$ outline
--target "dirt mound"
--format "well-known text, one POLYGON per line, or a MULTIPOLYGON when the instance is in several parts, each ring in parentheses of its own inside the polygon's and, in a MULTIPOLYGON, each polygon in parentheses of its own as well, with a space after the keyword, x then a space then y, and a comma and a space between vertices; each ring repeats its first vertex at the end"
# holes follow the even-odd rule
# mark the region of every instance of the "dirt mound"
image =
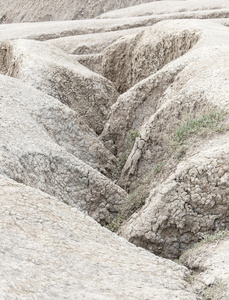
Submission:
MULTIPOLYGON (((126 223, 121 230, 124 237, 139 246, 145 247, 155 253, 166 257, 175 258, 179 257, 183 251, 201 239, 205 234, 224 229, 229 227, 227 214, 229 209, 226 192, 228 176, 228 155, 227 151, 228 147, 227 143, 204 151, 183 163, 179 164, 175 173, 160 185, 151 191, 150 195, 146 202, 145 206, 126 223)), ((228 141, 228 134, 221 138, 228 141)))
POLYGON ((102 14, 99 18, 118 18, 135 17, 151 15, 166 15, 168 18, 170 14, 171 15, 180 14, 180 17, 183 18, 194 15, 198 18, 202 13, 206 15, 204 16, 218 14, 218 17, 220 17, 219 14, 224 12, 228 12, 229 5, 228 1, 218 0, 211 0, 206 2, 205 0, 187 0, 185 1, 157 1, 143 4, 128 8, 120 9, 102 14))
POLYGON ((57 20, 73 20, 78 19, 93 18, 105 12, 112 10, 147 2, 152 2, 152 0, 120 0, 115 1, 94 0, 96 1, 87 0, 83 2, 79 0, 75 1, 69 0, 56 0, 58 1, 50 0, 40 0, 39 2, 35 2, 32 0, 20 0, 14 1, 6 0, 0 4, 0 9, 1 13, 0 18, 0 22, 5 23, 32 22, 52 21, 57 20))
POLYGON ((229 239, 229 235, 228 230, 224 230, 218 232, 213 235, 207 235, 201 242, 197 244, 191 249, 187 251, 181 256, 180 261, 181 263, 186 265, 194 272, 189 276, 189 280, 195 288, 196 293, 200 294, 204 299, 209 298, 214 299, 218 299, 227 300, 229 296, 229 288, 228 284, 229 280, 228 267, 229 258, 228 260, 229 239))

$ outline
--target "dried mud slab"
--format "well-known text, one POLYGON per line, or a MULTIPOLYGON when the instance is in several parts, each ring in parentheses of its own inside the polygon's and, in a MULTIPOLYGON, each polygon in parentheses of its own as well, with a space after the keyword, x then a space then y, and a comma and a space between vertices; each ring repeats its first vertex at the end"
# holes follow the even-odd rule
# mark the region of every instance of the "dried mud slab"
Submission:
POLYGON ((224 300, 228 299, 229 295, 229 288, 228 284, 229 280, 229 272, 228 274, 229 266, 229 256, 228 258, 229 243, 228 236, 229 238, 228 230, 224 230, 216 233, 216 234, 207 236, 199 243, 194 245, 194 247, 184 252, 179 261, 193 271, 191 276, 190 274, 189 280, 192 284, 195 289, 196 293, 200 294, 204 298, 220 299, 224 300))
POLYGON ((102 227, 89 217, 70 207, 60 202, 56 199, 38 190, 27 187, 0 175, 0 255, 1 259, 0 280, 1 287, 0 295, 2 299, 19 297, 25 299, 37 298, 44 299, 86 299, 113 300, 123 298, 130 300, 148 299, 149 295, 153 295, 154 300, 167 299, 193 300, 197 299, 185 279, 189 272, 186 268, 178 265, 171 261, 157 257, 144 250, 133 245, 102 227))

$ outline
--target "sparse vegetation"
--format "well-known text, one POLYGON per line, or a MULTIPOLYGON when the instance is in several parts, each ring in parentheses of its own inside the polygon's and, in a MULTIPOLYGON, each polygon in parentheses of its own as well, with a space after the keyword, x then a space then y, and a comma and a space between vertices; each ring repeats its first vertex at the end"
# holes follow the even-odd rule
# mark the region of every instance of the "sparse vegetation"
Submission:
MULTIPOLYGON (((205 287, 201 292, 199 290, 198 294, 200 294, 202 300, 215 300, 224 299, 226 288, 227 290, 227 285, 223 282, 221 280, 217 280, 214 282, 215 283, 205 287)), ((190 273, 187 275, 185 277, 186 282, 187 282, 192 285, 195 284, 195 280, 198 280, 198 273, 197 273, 193 272, 195 273, 190 273)))
POLYGON ((154 176, 155 175, 161 172, 162 169, 165 164, 165 161, 164 161, 157 163, 153 168, 152 173, 153 171, 154 176))
POLYGON ((185 278, 186 282, 190 283, 188 284, 193 284, 195 280, 195 276, 192 274, 188 274, 185 278))
POLYGON ((124 204, 123 204, 121 212, 118 215, 111 223, 106 226, 109 229, 114 232, 117 232, 121 224, 126 220, 135 212, 142 207, 145 203, 145 201, 149 195, 149 190, 146 186, 142 185, 142 186, 137 187, 133 192, 129 194, 124 204))
POLYGON ((217 132, 223 132, 229 129, 229 125, 225 123, 227 112, 223 111, 212 112, 206 113, 195 118, 188 119, 185 123, 182 123, 173 135, 170 142, 172 149, 174 152, 174 157, 178 160, 183 159, 189 146, 188 139, 194 136, 203 136, 211 134, 217 132))
POLYGON ((188 148, 188 146, 186 145, 179 145, 176 150, 175 155, 175 156, 178 161, 182 160, 182 159, 185 155, 188 148))
POLYGON ((158 163, 152 168, 152 170, 147 173, 147 175, 142 178, 140 182, 138 187, 131 193, 128 196, 125 202, 122 207, 121 211, 117 216, 111 223, 106 225, 106 227, 110 230, 114 232, 117 232, 123 222, 129 218, 130 216, 144 205, 147 198, 148 198, 150 191, 150 184, 152 176, 158 174, 162 169, 165 164, 165 162, 163 161, 158 163))
POLYGON ((207 243, 213 243, 211 242, 219 241, 225 238, 225 237, 229 235, 229 231, 227 229, 222 231, 221 231, 214 233, 216 234, 211 235, 207 235, 203 240, 198 243, 197 242, 197 247, 200 246, 201 246, 207 243))
POLYGON ((227 114, 225 111, 220 111, 216 112, 211 112, 207 114, 202 115, 198 117, 190 119, 179 127, 173 137, 173 142, 177 143, 179 145, 183 144, 191 135, 203 135, 210 132, 214 132, 223 131, 227 129, 228 129, 223 123, 227 114))
POLYGON ((122 153, 117 162, 116 167, 113 172, 113 179, 118 179, 120 176, 122 170, 131 152, 134 145, 136 139, 139 135, 139 131, 135 130, 132 129, 128 131, 127 136, 127 141, 126 143, 124 152, 122 153))
POLYGON ((181 255, 180 259, 179 259, 182 264, 185 264, 190 254, 196 249, 197 249, 202 246, 206 244, 211 243, 217 242, 224 239, 225 237, 229 235, 229 230, 224 230, 222 231, 216 232, 216 233, 211 235, 207 235, 204 239, 197 243, 190 249, 186 251, 181 255))

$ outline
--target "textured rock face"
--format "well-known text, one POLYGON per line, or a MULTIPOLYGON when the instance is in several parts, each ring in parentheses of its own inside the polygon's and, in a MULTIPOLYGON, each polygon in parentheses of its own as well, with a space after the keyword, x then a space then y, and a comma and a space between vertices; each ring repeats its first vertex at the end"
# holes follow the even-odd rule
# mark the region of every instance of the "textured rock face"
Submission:
POLYGON ((183 279, 188 273, 187 269, 167 260, 159 258, 142 249, 137 248, 103 228, 90 218, 62 203, 50 196, 41 192, 0 176, 0 235, 1 239, 0 250, 1 265, 0 274, 0 298, 5 299, 18 297, 22 299, 38 298, 43 299, 118 299, 122 298, 129 299, 148 299, 148 295, 153 295, 153 299, 168 298, 172 299, 193 300, 197 297, 190 291, 187 283, 183 279))
POLYGON ((103 74, 102 63, 102 53, 98 53, 98 54, 79 55, 72 55, 76 61, 83 65, 92 71, 97 73, 101 75, 103 74))
MULTIPOLYGON (((165 154, 168 150, 171 137, 180 123, 184 122, 188 115, 193 116, 206 113, 209 110, 214 110, 227 108, 228 104, 226 93, 220 89, 219 93, 215 93, 216 89, 222 84, 226 86, 224 90, 228 90, 225 78, 225 71, 222 66, 228 63, 224 58, 227 54, 227 42, 228 40, 227 29, 224 27, 205 20, 204 27, 202 22, 198 21, 187 20, 185 21, 168 21, 160 23, 152 27, 158 39, 164 39, 171 31, 171 37, 173 40, 172 33, 178 35, 184 33, 190 36, 194 31, 199 37, 199 41, 186 54, 175 59, 145 79, 141 81, 119 97, 117 102, 112 106, 109 120, 106 124, 102 136, 108 148, 113 149, 114 153, 119 153, 123 151, 129 130, 133 129, 141 132, 141 140, 136 147, 140 149, 136 151, 136 157, 142 156, 141 151, 148 153, 147 162, 152 164, 160 158, 161 160, 168 159, 165 154), (206 57, 206 45, 214 42, 215 46, 210 48, 206 57), (217 76, 218 80, 213 85, 212 83, 217 76), (214 61, 214 64, 209 64, 209 60, 214 61), (193 84, 196 90, 193 93, 193 84), (222 56, 218 55, 223 52, 222 56)), ((139 61, 144 60, 146 66, 152 64, 151 60, 141 56, 142 51, 138 50, 137 54, 139 61)), ((133 173, 136 164, 137 173, 141 168, 138 158, 134 164, 132 159, 131 163, 133 173)), ((136 73, 139 77, 142 73, 142 68, 136 68, 136 73)), ((115 45, 120 46, 118 42, 111 47, 115 48, 115 45)), ((129 64, 128 58, 123 64, 129 64)), ((174 54, 175 58, 179 54, 174 54)), ((160 60, 159 56, 156 62, 160 60)), ((144 173, 146 169, 144 165, 144 173)))
MULTIPOLYGON (((111 66, 110 74, 120 89, 125 90, 128 85, 133 85, 133 81, 140 82, 121 95, 116 103, 112 106, 109 120, 106 125, 102 135, 104 141, 109 141, 118 153, 123 150, 127 133, 131 129, 139 130, 142 125, 146 123, 149 118, 158 110, 165 101, 163 95, 176 79, 180 73, 193 58, 189 58, 187 55, 182 59, 174 60, 182 55, 182 49, 178 47, 179 42, 175 43, 175 49, 167 47, 179 36, 185 48, 191 48, 192 44, 190 41, 185 45, 186 37, 191 36, 196 42, 201 33, 201 27, 198 23, 191 21, 184 22, 180 21, 170 22, 165 21, 131 38, 129 45, 126 40, 118 42, 107 48, 104 60, 105 64, 104 70, 108 69, 108 64, 114 62, 117 64, 111 66), (132 44, 130 52, 131 59, 126 55, 122 56, 123 60, 116 57, 122 43, 126 43, 127 47, 132 44), (163 67, 165 58, 173 62, 163 67), (142 49, 146 49, 151 54, 145 55, 142 49), (163 45, 158 46, 162 41, 166 41, 163 49, 163 45), (126 75, 124 65, 130 72, 126 75), (144 80, 140 81, 140 77, 148 77, 144 80), (170 53, 170 57, 166 55, 166 51, 170 53), (142 35, 147 36, 147 39, 143 39, 142 35), (157 51, 153 51, 156 44, 157 51), (140 43, 133 41, 139 40, 140 36, 140 43)), ((170 88, 169 93, 168 100, 171 95, 170 88)))
POLYGON ((116 100, 118 95, 116 91, 110 82, 97 74, 90 71, 86 68, 74 61, 67 55, 57 48, 34 41, 20 40, 5 43, 5 45, 1 47, 6 49, 6 63, 7 75, 15 77, 56 98, 77 112, 80 117, 97 133, 102 132, 104 121, 106 120, 109 108, 116 100))
POLYGON ((70 36, 61 38, 53 39, 46 41, 45 43, 55 46, 72 55, 71 57, 77 58, 77 61, 91 70, 99 74, 103 75, 102 59, 104 55, 103 50, 120 38, 126 36, 132 35, 142 31, 148 27, 138 27, 130 29, 100 33, 89 34, 76 36, 70 36))
MULTIPOLYGON (((150 117, 156 113, 163 103, 163 94, 175 80, 178 75, 186 66, 186 62, 182 60, 178 63, 174 62, 169 64, 161 70, 143 80, 127 91, 120 96, 115 104, 111 108, 110 118, 106 124, 102 134, 102 139, 109 149, 115 153, 122 153, 124 150, 129 130, 134 130, 139 131, 141 127, 145 124, 150 117)), ((162 129, 158 128, 158 132, 162 129)), ((156 119, 155 123, 159 121, 156 119)))
POLYGON ((21 83, 17 80, 1 75, 0 86, 1 108, 0 112, 1 118, 1 140, 0 173, 5 174, 18 181, 37 188, 56 196, 63 201, 86 211, 98 221, 107 222, 117 213, 121 204, 126 196, 125 192, 99 172, 107 173, 112 167, 112 155, 106 150, 93 131, 87 127, 73 111, 59 101, 21 83))

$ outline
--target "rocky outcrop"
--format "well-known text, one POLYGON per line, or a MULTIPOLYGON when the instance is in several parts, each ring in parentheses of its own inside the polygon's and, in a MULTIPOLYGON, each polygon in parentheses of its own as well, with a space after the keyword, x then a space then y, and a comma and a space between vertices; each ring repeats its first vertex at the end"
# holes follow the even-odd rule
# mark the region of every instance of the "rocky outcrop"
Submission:
POLYGON ((6 52, 6 63, 7 75, 17 78, 46 93, 47 94, 56 98, 77 112, 78 115, 97 133, 101 132, 110 107, 116 100, 118 95, 111 82, 99 75, 92 72, 78 63, 59 49, 50 45, 46 45, 40 42, 23 40, 17 40, 6 43, 2 47, 6 52))

